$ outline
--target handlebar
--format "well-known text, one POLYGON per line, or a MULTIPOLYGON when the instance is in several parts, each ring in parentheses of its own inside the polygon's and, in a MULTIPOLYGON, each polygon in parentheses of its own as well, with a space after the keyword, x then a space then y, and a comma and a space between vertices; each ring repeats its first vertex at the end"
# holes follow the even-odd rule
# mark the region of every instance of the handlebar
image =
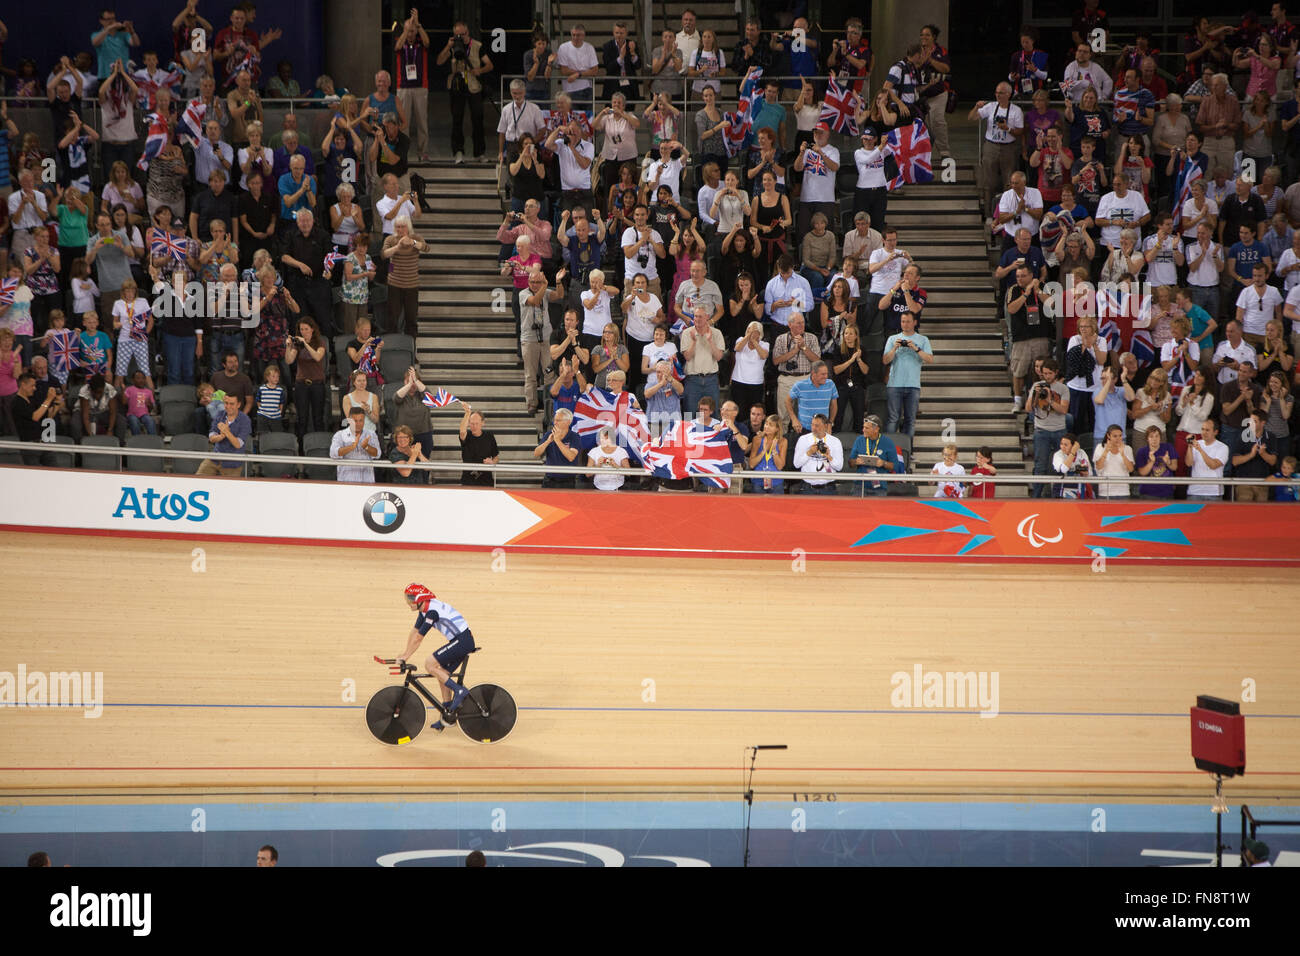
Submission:
POLYGON ((408 671, 415 671, 416 667, 411 663, 397 659, 381 659, 377 655, 372 657, 374 661, 382 664, 389 665, 390 674, 399 676, 408 671))

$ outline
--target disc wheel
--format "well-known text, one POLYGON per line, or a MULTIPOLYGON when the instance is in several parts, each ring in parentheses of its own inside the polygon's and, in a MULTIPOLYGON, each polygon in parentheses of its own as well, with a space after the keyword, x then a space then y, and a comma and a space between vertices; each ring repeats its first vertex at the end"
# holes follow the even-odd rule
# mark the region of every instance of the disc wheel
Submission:
POLYGON ((504 739, 512 730, 517 719, 517 709, 512 696, 501 686, 490 684, 481 684, 472 688, 456 713, 458 727, 472 740, 484 743, 493 743, 504 739))
POLYGON ((425 725, 426 708, 419 695, 408 687, 395 685, 383 688, 373 695, 367 707, 366 716, 367 725, 374 736, 383 743, 394 745, 409 743, 417 737, 425 725))

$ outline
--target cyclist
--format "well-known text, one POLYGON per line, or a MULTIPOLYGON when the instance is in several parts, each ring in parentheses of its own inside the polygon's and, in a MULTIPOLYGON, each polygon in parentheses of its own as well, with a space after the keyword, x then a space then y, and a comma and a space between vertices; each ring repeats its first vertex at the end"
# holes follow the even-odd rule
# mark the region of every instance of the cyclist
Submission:
POLYGON ((405 588, 404 595, 408 606, 417 611, 418 616, 409 636, 405 652, 399 656, 399 663, 403 663, 417 651, 425 636, 430 630, 436 628, 447 638, 447 642, 433 652, 424 664, 430 674, 438 678, 447 716, 432 723, 432 728, 440 732, 449 724, 455 722, 455 713, 468 693, 467 689, 452 678, 451 674, 475 648, 474 639, 463 616, 456 609, 440 600, 424 585, 413 583, 405 588))

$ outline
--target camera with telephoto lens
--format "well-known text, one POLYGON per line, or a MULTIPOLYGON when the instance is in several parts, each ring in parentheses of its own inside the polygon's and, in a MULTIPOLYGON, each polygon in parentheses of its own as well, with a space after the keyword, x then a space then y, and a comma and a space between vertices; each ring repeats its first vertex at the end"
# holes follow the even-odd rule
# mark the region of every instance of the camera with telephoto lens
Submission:
POLYGON ((459 36, 453 36, 452 49, 452 58, 456 60, 463 60, 467 59, 468 51, 468 44, 466 40, 459 36))

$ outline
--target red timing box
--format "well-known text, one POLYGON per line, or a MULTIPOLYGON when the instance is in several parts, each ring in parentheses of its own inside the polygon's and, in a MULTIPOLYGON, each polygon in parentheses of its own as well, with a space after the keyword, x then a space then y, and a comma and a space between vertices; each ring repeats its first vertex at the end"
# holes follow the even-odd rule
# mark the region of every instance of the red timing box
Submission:
POLYGON ((1197 706, 1190 708, 1191 736, 1191 750, 1197 769, 1230 776, 1244 774, 1246 765, 1244 717, 1238 703, 1208 696, 1197 696, 1197 706))

